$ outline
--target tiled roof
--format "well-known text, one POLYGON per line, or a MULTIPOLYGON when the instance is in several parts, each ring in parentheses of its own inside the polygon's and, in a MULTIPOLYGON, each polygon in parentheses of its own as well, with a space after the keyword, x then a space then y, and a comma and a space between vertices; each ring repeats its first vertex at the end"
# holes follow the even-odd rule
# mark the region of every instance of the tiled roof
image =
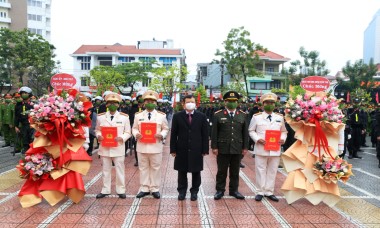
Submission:
POLYGON ((268 51, 264 53, 263 51, 257 51, 256 53, 259 55, 260 59, 265 59, 276 60, 289 61, 290 59, 278 54, 268 50, 268 51))
POLYGON ((181 55, 181 49, 137 49, 136 46, 130 45, 124 45, 116 44, 114 45, 83 45, 72 54, 76 55, 81 54, 85 54, 89 52, 117 52, 121 54, 126 54, 147 55, 181 55))

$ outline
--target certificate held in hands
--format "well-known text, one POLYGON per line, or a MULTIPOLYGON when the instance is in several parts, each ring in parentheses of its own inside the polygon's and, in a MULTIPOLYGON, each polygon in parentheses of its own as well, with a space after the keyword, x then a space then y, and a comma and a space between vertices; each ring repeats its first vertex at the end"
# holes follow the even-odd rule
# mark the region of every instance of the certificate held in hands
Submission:
POLYGON ((140 140, 140 142, 147 143, 156 143, 156 139, 155 137, 157 126, 157 124, 156 123, 146 122, 142 122, 141 125, 141 131, 142 137, 140 140))
POLYGON ((101 145, 104 147, 117 147, 117 142, 115 139, 117 136, 117 127, 101 127, 101 133, 104 139, 101 141, 101 145))
POLYGON ((265 141, 264 150, 275 151, 281 150, 280 149, 280 145, 279 143, 281 135, 281 131, 277 130, 266 130, 265 135, 265 141))

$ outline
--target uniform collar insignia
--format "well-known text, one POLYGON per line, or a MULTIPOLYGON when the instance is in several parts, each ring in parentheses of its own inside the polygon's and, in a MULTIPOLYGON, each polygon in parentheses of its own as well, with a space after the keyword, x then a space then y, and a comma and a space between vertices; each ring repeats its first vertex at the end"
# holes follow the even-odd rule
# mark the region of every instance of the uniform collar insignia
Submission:
POLYGON ((227 111, 225 109, 224 111, 224 115, 227 115, 227 111))

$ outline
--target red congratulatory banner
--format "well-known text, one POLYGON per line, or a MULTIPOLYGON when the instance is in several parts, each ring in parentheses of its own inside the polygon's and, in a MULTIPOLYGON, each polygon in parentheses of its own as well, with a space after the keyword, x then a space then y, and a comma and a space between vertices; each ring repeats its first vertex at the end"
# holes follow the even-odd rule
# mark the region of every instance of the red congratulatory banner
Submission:
POLYGON ((50 83, 53 88, 57 90, 60 89, 69 89, 75 87, 76 83, 76 78, 73 76, 69 74, 65 73, 58 73, 60 74, 55 74, 55 75, 51 77, 51 79, 50 83))
POLYGON ((303 79, 302 80, 300 84, 300 86, 304 89, 308 91, 314 92, 318 92, 327 90, 330 86, 330 81, 327 79, 323 77, 319 76, 310 76, 303 79))

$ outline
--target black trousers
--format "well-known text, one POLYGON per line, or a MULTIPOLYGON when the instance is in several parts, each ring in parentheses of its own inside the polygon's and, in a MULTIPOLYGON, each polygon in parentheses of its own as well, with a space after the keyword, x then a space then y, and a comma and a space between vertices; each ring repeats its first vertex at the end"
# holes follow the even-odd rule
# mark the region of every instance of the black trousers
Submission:
POLYGON ((241 158, 241 154, 218 154, 217 159, 217 165, 218 169, 216 177, 216 190, 224 192, 225 190, 227 174, 228 168, 229 170, 229 180, 230 178, 229 187, 229 191, 232 192, 238 191, 239 181, 240 162, 241 158))
POLYGON ((92 155, 93 150, 94 140, 96 137, 94 135, 90 134, 89 135, 89 142, 90 140, 89 145, 89 147, 87 151, 88 154, 91 155, 92 155))
MULTIPOLYGON (((185 171, 178 171, 178 187, 177 189, 179 193, 187 194, 186 193, 186 192, 188 188, 188 183, 187 172, 185 171)), ((199 190, 199 188, 201 184, 201 173, 199 172, 191 172, 192 174, 192 185, 189 192, 197 194, 199 190)))
POLYGON ((21 151, 24 153, 28 150, 30 146, 29 146, 30 144, 33 140, 34 129, 29 126, 31 125, 27 123, 23 123, 20 130, 22 137, 23 150, 21 151))

